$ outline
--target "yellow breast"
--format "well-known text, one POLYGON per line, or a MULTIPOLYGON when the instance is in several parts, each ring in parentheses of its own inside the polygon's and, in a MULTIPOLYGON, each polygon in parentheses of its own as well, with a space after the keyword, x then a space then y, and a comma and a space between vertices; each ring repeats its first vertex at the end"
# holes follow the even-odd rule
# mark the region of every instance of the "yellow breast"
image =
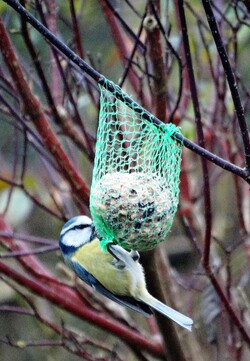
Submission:
POLYGON ((99 240, 95 239, 79 248, 72 257, 72 261, 77 262, 83 267, 91 274, 105 287, 110 291, 117 295, 130 295, 130 286, 132 281, 132 277, 127 269, 118 269, 112 264, 113 256, 109 252, 105 252, 101 249, 99 240))

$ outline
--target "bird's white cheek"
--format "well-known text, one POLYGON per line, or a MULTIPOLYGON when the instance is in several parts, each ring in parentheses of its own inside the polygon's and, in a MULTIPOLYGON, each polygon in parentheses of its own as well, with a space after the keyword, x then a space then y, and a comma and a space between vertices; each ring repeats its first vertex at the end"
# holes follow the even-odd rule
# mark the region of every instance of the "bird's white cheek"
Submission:
POLYGON ((63 243, 68 246, 72 246, 77 248, 79 247, 88 241, 90 237, 90 231, 89 233, 89 238, 87 233, 86 235, 83 231, 82 231, 78 230, 75 230, 71 232, 66 233, 63 239, 63 243))

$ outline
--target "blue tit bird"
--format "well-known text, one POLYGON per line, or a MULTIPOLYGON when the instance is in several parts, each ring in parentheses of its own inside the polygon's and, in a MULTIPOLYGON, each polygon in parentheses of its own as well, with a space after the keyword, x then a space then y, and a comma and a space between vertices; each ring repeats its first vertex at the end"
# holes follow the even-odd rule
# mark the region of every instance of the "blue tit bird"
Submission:
POLYGON ((73 269, 77 276, 105 296, 121 305, 125 306, 146 316, 152 315, 152 308, 174 321, 191 332, 193 322, 190 318, 164 304, 155 298, 147 291, 143 267, 139 262, 139 253, 135 251, 128 252, 119 245, 109 244, 107 253, 100 247, 100 241, 97 237, 96 232, 92 220, 86 216, 77 216, 66 222, 61 231, 59 243, 65 262, 73 269))

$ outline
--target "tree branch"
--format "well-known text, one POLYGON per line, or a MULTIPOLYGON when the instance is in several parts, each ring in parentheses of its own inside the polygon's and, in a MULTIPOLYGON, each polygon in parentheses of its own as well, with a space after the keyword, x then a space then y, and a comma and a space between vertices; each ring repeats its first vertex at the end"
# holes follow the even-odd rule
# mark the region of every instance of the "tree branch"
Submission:
POLYGON ((73 165, 70 161, 56 135, 52 129, 39 101, 37 97, 34 96, 24 75, 15 53, 13 47, 3 23, 0 17, 0 48, 6 64, 12 76, 21 97, 26 112, 30 117, 34 125, 41 136, 45 145, 57 162, 63 174, 70 184, 74 193, 87 205, 89 201, 89 188, 83 179, 78 173, 73 165))
POLYGON ((218 52, 221 61, 226 75, 228 84, 230 89, 240 129, 245 152, 245 156, 246 170, 250 173, 250 142, 249 133, 246 121, 243 107, 241 101, 236 78, 233 72, 228 55, 221 36, 220 31, 215 18, 211 5, 210 0, 202 0, 203 5, 207 18, 218 52))
POLYGON ((119 323, 107 318, 107 316, 100 313, 89 308, 79 299, 79 303, 71 302, 73 301, 71 297, 66 297, 65 292, 59 292, 52 287, 53 286, 48 287, 42 282, 33 279, 18 272, 3 262, 0 261, 0 272, 4 274, 29 289, 33 292, 39 295, 43 295, 43 297, 60 307, 85 320, 115 335, 115 336, 119 335, 123 341, 130 345, 139 349, 143 349, 156 357, 162 357, 163 353, 162 346, 154 340, 150 340, 138 333, 119 323))
MULTIPOLYGON (((190 88, 192 99, 196 125, 199 145, 205 148, 205 143, 203 131, 203 126, 201 120, 201 116, 197 90, 194 74, 192 61, 189 42, 189 36, 187 28, 186 19, 184 8, 183 0, 179 0, 178 3, 179 16, 182 30, 184 52, 189 80, 190 88)), ((211 208, 210 189, 208 169, 206 158, 202 157, 201 158, 203 181, 204 208, 205 214, 205 229, 204 244, 203 261, 204 265, 209 264, 210 249, 211 239, 211 226, 212 228, 211 219, 211 208)))
MULTIPOLYGON (((146 120, 151 122, 156 125, 161 124, 161 121, 145 109, 138 104, 118 87, 90 66, 84 61, 65 44, 56 37, 29 12, 21 6, 17 0, 3 0, 19 13, 22 16, 48 40, 74 63, 92 78, 101 85, 107 88, 111 93, 115 93, 118 99, 126 103, 131 108, 132 108, 141 115, 146 120)), ((186 147, 201 156, 224 169, 229 171, 243 178, 246 182, 250 183, 250 170, 239 167, 219 157, 196 144, 179 134, 175 134, 174 137, 186 147)))

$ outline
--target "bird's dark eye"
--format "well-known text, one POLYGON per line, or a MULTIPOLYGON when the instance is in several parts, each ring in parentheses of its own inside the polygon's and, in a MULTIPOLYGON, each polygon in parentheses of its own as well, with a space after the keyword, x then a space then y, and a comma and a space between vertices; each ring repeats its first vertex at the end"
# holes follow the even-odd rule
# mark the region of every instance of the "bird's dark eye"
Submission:
POLYGON ((88 227, 88 225, 86 224, 82 224, 74 226, 74 230, 81 230, 88 227))

